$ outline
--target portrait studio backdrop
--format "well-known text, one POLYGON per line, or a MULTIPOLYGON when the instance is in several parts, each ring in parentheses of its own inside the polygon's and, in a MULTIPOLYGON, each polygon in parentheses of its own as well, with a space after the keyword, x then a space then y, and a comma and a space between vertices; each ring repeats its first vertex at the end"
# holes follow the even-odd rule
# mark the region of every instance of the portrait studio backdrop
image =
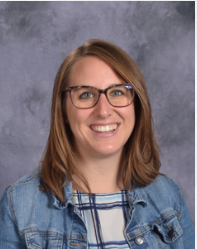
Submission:
POLYGON ((145 78, 152 107, 154 121, 157 129, 157 137, 161 150, 161 171, 174 180, 180 187, 194 221, 194 117, 194 23, 194 2, 134 2, 109 1, 105 2, 0 2, 0 196, 7 186, 39 165, 47 140, 50 122, 50 110, 53 84, 56 73, 61 63, 70 51, 83 43, 88 39, 95 38, 103 39, 114 43, 122 48, 134 59, 141 69, 145 78))

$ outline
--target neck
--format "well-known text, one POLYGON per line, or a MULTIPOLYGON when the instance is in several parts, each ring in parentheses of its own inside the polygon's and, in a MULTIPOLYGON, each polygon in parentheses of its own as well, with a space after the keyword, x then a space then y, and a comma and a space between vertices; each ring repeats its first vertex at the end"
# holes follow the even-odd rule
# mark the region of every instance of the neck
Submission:
MULTIPOLYGON (((87 181, 89 186, 92 193, 111 193, 116 192, 123 188, 123 184, 118 180, 118 174, 120 162, 121 154, 117 154, 119 155, 114 155, 104 158, 91 158, 83 157, 85 158, 80 158, 79 162, 78 162, 85 178, 87 181)), ((73 186, 74 190, 84 191, 83 185, 82 183, 78 184, 74 183, 77 181, 74 181, 73 186)))

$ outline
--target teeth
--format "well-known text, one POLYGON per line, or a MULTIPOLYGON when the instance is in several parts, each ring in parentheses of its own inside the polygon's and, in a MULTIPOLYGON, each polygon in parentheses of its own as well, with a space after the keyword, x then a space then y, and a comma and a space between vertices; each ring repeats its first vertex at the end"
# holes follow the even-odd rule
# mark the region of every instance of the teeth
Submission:
POLYGON ((111 124, 113 125, 99 126, 94 126, 90 127, 93 128, 91 129, 97 132, 107 132, 112 131, 116 129, 118 125, 116 124, 111 124))

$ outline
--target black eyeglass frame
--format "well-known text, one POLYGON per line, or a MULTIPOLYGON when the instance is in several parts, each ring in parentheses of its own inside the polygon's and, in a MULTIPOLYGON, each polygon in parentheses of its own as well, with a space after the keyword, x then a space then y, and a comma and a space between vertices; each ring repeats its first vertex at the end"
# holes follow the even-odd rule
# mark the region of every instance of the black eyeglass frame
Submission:
POLYGON ((107 101, 108 99, 109 104, 113 106, 114 107, 120 107, 118 108, 129 106, 133 102, 135 94, 135 92, 132 86, 128 83, 123 83, 125 84, 116 84, 112 85, 109 87, 105 89, 100 89, 95 87, 84 85, 79 86, 75 86, 67 87, 64 91, 68 92, 70 93, 70 97, 73 104, 76 108, 83 109, 89 109, 94 107, 98 102, 101 94, 105 94, 107 101), (72 90, 78 88, 87 88, 95 90, 98 92, 98 97, 94 105, 90 107, 79 107, 75 105, 73 100, 72 97, 72 90), (112 88, 115 87, 119 87, 117 86, 123 86, 125 87, 129 90, 132 90, 133 92, 133 98, 132 98, 130 103, 126 105, 122 106, 113 105, 109 100, 107 95, 107 91, 112 88), (128 89, 127 87, 128 87, 130 88, 128 89))

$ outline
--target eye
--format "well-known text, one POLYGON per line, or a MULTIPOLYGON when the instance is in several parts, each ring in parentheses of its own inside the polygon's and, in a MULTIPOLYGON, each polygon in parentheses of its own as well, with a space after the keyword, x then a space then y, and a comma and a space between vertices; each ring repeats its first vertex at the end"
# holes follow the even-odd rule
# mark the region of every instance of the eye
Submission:
POLYGON ((80 94, 79 99, 88 99, 93 97, 93 94, 91 92, 85 91, 87 92, 82 92, 84 93, 80 94))
POLYGON ((117 97, 120 96, 124 95, 126 94, 122 91, 120 90, 115 90, 111 92, 110 95, 113 96, 117 97))

